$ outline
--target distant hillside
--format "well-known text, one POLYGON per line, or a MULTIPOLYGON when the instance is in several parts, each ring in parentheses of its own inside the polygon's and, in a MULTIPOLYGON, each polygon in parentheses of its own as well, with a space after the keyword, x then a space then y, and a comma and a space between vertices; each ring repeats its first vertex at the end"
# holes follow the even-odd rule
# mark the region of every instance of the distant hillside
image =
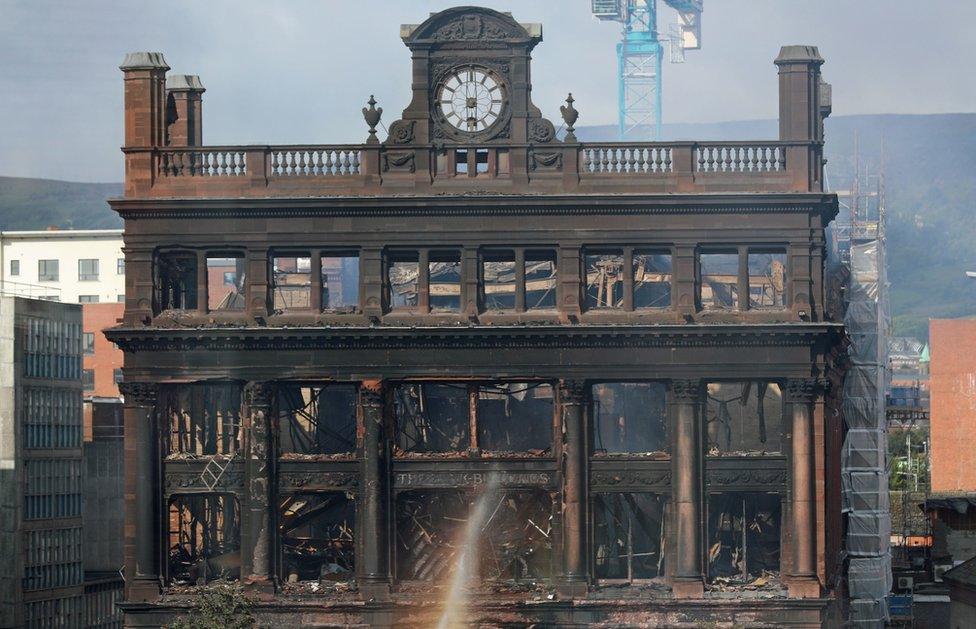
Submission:
POLYGON ((0 177, 0 230, 20 230, 43 229, 52 225, 67 229, 87 229, 120 228, 123 222, 108 206, 106 198, 122 196, 122 183, 96 184, 25 178, 0 177))
MULTIPOLYGON (((927 320, 931 317, 976 316, 976 282, 966 279, 964 271, 976 269, 976 114, 949 114, 941 115, 892 115, 836 116, 827 119, 827 182, 837 188, 846 187, 852 168, 856 136, 862 169, 874 176, 880 170, 882 137, 884 143, 888 224, 889 279, 891 284, 892 310, 896 334, 927 338, 927 320)), ((0 229, 42 229, 49 225, 78 229, 120 227, 121 223, 104 200, 121 194, 122 184, 93 184, 0 177, 0 229)), ((665 139, 700 140, 775 139, 778 125, 773 119, 722 123, 666 125, 663 132, 665 139)), ((615 139, 616 127, 578 127, 577 136, 584 140, 615 139)))

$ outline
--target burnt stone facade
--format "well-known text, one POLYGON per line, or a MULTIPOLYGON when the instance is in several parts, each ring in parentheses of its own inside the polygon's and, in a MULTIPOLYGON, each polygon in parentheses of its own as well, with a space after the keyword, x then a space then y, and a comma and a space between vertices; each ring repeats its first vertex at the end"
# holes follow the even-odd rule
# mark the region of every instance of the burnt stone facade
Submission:
POLYGON ((778 57, 781 139, 755 142, 582 143, 572 133, 578 114, 571 96, 561 110, 568 133, 561 137, 530 99, 530 55, 542 28, 494 11, 467 7, 443 11, 400 32, 413 57, 412 100, 382 142, 376 132, 383 112, 372 99, 362 111, 370 132, 362 146, 202 146, 202 85, 197 77, 169 77, 161 53, 135 53, 125 60, 126 195, 110 204, 125 219, 126 305, 123 323, 107 333, 125 351, 126 527, 126 619, 132 627, 166 623, 212 581, 237 580, 259 601, 254 610, 262 622, 430 626, 440 617, 444 585, 464 551, 456 533, 485 495, 493 503, 478 539, 480 592, 468 604, 470 617, 486 623, 692 624, 704 621, 820 626, 830 611, 839 544, 838 397, 826 394, 842 334, 824 310, 824 230, 838 203, 822 186, 823 119, 827 114, 816 47, 787 46, 778 57))

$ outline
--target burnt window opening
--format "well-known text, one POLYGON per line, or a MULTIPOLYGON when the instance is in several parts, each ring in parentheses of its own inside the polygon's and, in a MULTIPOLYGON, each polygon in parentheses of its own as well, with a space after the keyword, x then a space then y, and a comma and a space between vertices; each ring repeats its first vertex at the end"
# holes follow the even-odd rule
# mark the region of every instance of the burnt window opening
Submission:
POLYGON ((207 383, 203 384, 177 385, 165 387, 161 390, 160 399, 164 420, 162 424, 168 427, 166 450, 170 455, 189 455, 193 456, 216 455, 233 455, 240 449, 242 437, 241 418, 241 387, 234 383, 207 383))
POLYGON ((429 285, 429 304, 432 312, 459 312, 461 301, 461 270, 460 253, 456 251, 432 251, 429 255, 428 269, 429 285))
POLYGON ((624 304, 624 256, 622 250, 587 253, 584 256, 585 278, 586 284, 585 305, 586 309, 621 308, 624 304))
POLYGON ((530 250, 525 252, 524 270, 525 274, 525 304, 526 310, 546 310, 556 308, 557 277, 556 252, 549 250, 530 250))
POLYGON ((660 383, 600 383, 592 386, 593 448, 595 454, 632 453, 648 454, 655 453, 666 453, 670 450, 667 411, 667 386, 660 383))
POLYGON ((657 251, 635 251, 632 258, 633 280, 634 285, 633 294, 633 301, 635 309, 648 308, 669 308, 671 304, 672 270, 672 259, 670 253, 657 251))
POLYGON ((705 416, 708 453, 713 456, 742 454, 749 455, 780 453, 784 408, 781 388, 777 383, 764 381, 735 381, 737 382, 708 383, 705 416))
POLYGON ((466 384, 401 384, 394 389, 394 405, 396 418, 395 443, 398 450, 409 453, 458 452, 471 448, 471 425, 469 392, 466 384))
POLYGON ((469 174, 468 163, 468 149, 460 149, 455 151, 455 174, 469 174))
POLYGON ((170 584, 199 585, 216 580, 238 580, 240 575, 240 507, 237 499, 233 496, 220 494, 201 494, 197 495, 177 495, 170 498, 168 524, 168 576, 170 584))
POLYGON ((157 255, 155 267, 155 295, 158 311, 173 310, 195 310, 198 306, 197 283, 197 257, 193 254, 175 253, 157 255))
POLYGON ((479 386, 476 409, 477 437, 477 447, 484 452, 529 452, 540 455, 548 453, 552 449, 554 417, 553 388, 547 383, 501 383, 479 386))
POLYGON ((389 304, 392 309, 409 309, 418 307, 420 270, 419 257, 415 251, 391 254, 388 261, 387 270, 389 297, 389 304))
POLYGON ((246 278, 244 256, 229 253, 208 255, 206 262, 207 269, 208 307, 211 312, 228 311, 243 311, 245 307, 245 286, 246 278))
POLYGON ((297 254, 277 256, 272 257, 273 307, 274 311, 299 310, 306 310, 312 307, 312 279, 311 258, 307 252, 297 254))
POLYGON ((708 579, 710 583, 751 583, 761 578, 767 580, 778 575, 780 568, 781 540, 781 497, 777 494, 754 492, 727 492, 708 495, 708 579))
POLYGON ((665 567, 665 529, 663 525, 667 500, 662 495, 650 493, 601 493, 593 496, 594 577, 603 580, 620 580, 630 582, 663 576, 665 567))
POLYGON ((353 312, 359 308, 360 280, 359 257, 357 252, 328 252, 321 255, 321 305, 323 310, 331 312, 353 312))
POLYGON ((340 492, 297 494, 282 496, 279 502, 279 524, 281 559, 281 580, 291 583, 302 581, 330 581, 339 582, 352 580, 355 572, 355 502, 351 496, 340 492))
POLYGON ((700 284, 699 289, 699 299, 702 309, 737 309, 740 304, 738 290, 739 257, 737 252, 731 250, 702 253, 698 255, 700 284))
POLYGON ((524 453, 534 456, 548 455, 552 449, 554 416, 553 389, 548 383, 507 382, 503 383, 432 383, 399 385, 394 392, 394 405, 396 417, 396 448, 401 453, 443 453, 482 452, 487 454, 524 453))
POLYGON ((477 559, 477 576, 483 581, 539 582, 551 579, 553 574, 553 527, 554 503, 550 494, 542 490, 488 491, 482 495, 455 490, 411 491, 400 493, 396 502, 396 574, 398 580, 446 583, 455 571, 467 547, 464 533, 470 517, 479 512, 483 519, 472 528, 477 559))
POLYGON ((353 385, 336 384, 323 386, 279 385, 277 399, 279 452, 283 455, 295 454, 302 455, 329 455, 354 453, 356 446, 358 388, 353 385))
POLYGON ((483 302, 485 310, 515 310, 516 306, 517 281, 516 260, 515 252, 510 251, 502 252, 484 252, 482 259, 482 280, 483 302))
POLYGON ((777 309, 786 307, 785 293, 787 279, 786 266, 786 249, 772 249, 768 250, 749 250, 748 255, 749 309, 777 309))

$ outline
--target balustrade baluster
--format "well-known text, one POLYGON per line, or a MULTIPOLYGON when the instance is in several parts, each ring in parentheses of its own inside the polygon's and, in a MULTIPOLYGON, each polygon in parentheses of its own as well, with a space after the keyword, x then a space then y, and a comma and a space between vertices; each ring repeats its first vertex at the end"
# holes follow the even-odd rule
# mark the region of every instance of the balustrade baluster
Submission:
POLYGON ((341 174, 350 174, 350 169, 349 150, 345 151, 342 151, 342 167, 341 174))
POLYGON ((769 151, 768 147, 760 147, 757 149, 761 152, 760 165, 760 172, 767 172, 770 170, 769 165, 769 151))
POLYGON ((360 174, 361 171, 360 154, 359 150, 353 150, 351 164, 352 162, 352 174, 360 174))

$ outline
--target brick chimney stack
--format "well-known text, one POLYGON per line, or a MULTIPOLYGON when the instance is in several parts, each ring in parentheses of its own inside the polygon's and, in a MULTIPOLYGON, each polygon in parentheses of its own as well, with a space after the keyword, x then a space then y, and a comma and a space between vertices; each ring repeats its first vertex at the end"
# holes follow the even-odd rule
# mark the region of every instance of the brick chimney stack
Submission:
POLYGON ((177 147, 202 145, 202 95, 205 90, 197 75, 170 75, 166 81, 168 139, 168 145, 177 147))
POLYGON ((152 176, 152 154, 147 149, 166 145, 166 71, 170 69, 161 52, 135 52, 127 54, 120 68, 124 74, 124 109, 125 196, 135 196, 150 188, 152 176))

